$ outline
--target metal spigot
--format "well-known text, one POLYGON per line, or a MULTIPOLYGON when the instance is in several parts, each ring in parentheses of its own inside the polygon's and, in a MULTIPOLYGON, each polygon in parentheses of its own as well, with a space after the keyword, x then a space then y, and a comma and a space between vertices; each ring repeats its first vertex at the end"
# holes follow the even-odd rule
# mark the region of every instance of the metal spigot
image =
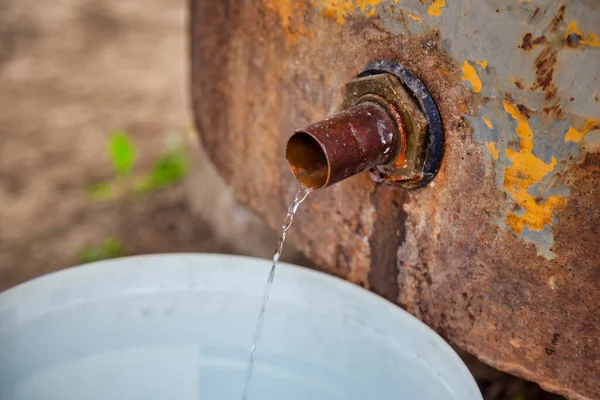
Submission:
POLYGON ((389 61, 381 61, 369 65, 365 71, 346 85, 343 111, 294 132, 289 139, 286 148, 286 156, 293 174, 299 182, 310 189, 321 189, 361 172, 369 170, 374 180, 395 183, 408 187, 418 187, 430 182, 437 172, 443 153, 444 138, 439 113, 431 96, 421 81, 399 64, 389 61))

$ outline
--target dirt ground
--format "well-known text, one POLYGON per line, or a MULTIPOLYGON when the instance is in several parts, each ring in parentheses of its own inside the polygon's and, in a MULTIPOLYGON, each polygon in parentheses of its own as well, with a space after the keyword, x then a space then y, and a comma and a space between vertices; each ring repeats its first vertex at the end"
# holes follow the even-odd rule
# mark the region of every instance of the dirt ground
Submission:
MULTIPOLYGON (((188 70, 186 25, 187 3, 183 0, 66 0, 53 4, 30 0, 0 0, 0 291, 39 275, 80 263, 81 249, 112 236, 121 242, 126 254, 174 252, 221 252, 271 257, 277 235, 236 201, 207 160, 195 137, 188 98, 188 70), (138 156, 136 171, 146 170, 163 151, 169 134, 177 133, 184 139, 192 160, 191 169, 184 182, 142 198, 93 201, 84 191, 88 184, 111 178, 112 170, 105 154, 109 133, 119 129, 127 131, 135 143, 138 156)), ((493 370, 469 358, 469 364, 484 390, 486 399, 508 399, 515 400, 555 398, 540 391, 537 387, 493 370)), ((305 265, 309 262, 288 245, 284 253, 285 260, 305 265)))

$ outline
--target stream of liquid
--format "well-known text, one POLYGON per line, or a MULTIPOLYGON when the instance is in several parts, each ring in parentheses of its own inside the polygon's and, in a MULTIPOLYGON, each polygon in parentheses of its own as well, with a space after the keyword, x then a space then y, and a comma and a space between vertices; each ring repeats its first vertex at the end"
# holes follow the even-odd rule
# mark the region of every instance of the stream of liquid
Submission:
POLYGON ((282 252, 287 232, 291 226, 297 210, 300 205, 306 198, 311 191, 303 186, 297 193, 294 200, 287 210, 287 214, 284 220, 280 237, 272 260, 272 264, 268 278, 265 286, 261 308, 254 333, 253 343, 251 348, 249 362, 244 386, 244 390, 242 400, 247 400, 249 384, 253 375, 255 364, 255 354, 257 345, 261 335, 266 306, 269 298, 275 274, 276 267, 282 252))

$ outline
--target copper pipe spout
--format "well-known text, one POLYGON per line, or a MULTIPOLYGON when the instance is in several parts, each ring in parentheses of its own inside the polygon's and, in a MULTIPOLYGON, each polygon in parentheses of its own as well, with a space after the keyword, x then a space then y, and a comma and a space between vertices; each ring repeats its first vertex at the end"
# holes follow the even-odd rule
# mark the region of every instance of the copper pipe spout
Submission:
POLYGON ((402 141, 401 137, 402 123, 398 114, 393 115, 381 105, 373 101, 364 101, 339 113, 311 125, 303 129, 296 130, 288 140, 286 148, 286 156, 293 174, 302 185, 313 190, 324 188, 351 176, 380 165, 392 162, 398 155, 402 141))

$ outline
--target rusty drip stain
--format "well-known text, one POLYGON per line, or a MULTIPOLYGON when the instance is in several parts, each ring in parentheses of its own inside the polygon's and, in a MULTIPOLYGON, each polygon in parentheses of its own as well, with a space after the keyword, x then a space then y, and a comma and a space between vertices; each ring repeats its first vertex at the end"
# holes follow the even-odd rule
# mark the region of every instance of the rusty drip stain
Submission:
POLYGON ((531 87, 531 90, 535 90, 542 89, 545 93, 545 99, 548 100, 556 97, 557 93, 557 89, 554 84, 553 77, 555 68, 557 63, 557 51, 551 47, 547 47, 536 57, 534 65, 536 77, 534 82, 531 87))
POLYGON ((398 270, 398 248, 405 242, 406 230, 405 223, 407 215, 402 206, 406 199, 406 191, 399 191, 390 186, 378 185, 371 197, 371 201, 376 211, 376 217, 373 227, 373 232, 369 239, 371 262, 368 278, 372 291, 391 301, 396 301, 399 295, 399 289, 397 280, 398 270))
POLYGON ((566 5, 562 5, 556 15, 552 21, 549 26, 550 32, 556 32, 560 26, 564 19, 566 7, 566 5))
POLYGON ((522 90, 523 88, 524 90, 524 85, 522 79, 516 79, 514 82, 514 84, 517 88, 522 90))
POLYGON ((528 119, 530 118, 532 113, 534 113, 534 111, 527 107, 523 104, 516 104, 517 108, 521 114, 522 114, 528 119))
POLYGON ((548 118, 555 118, 560 120, 565 119, 565 114, 559 101, 549 106, 543 108, 543 111, 547 119, 548 118))
POLYGON ((531 50, 536 46, 547 42, 547 40, 545 36, 541 36, 534 38, 533 39, 533 35, 531 32, 527 32, 522 38, 522 42, 519 46, 522 50, 527 51, 531 50))
MULTIPOLYGON (((556 33, 564 22, 566 6, 562 5, 559 9, 557 13, 549 25, 544 29, 544 33, 552 33, 548 37, 544 35, 534 38, 531 32, 526 33, 522 38, 522 44, 518 47, 525 51, 530 51, 539 45, 543 45, 543 48, 534 60, 534 66, 535 78, 529 89, 533 91, 542 91, 544 94, 544 104, 541 108, 544 114, 545 120, 554 119, 565 119, 566 117, 561 105, 557 86, 554 77, 554 73, 557 67, 558 59, 558 52, 566 46, 575 47, 579 45, 580 38, 574 34, 570 34, 565 37, 560 33, 556 33)), ((516 81, 515 85, 520 88, 516 81)))
POLYGON ((408 26, 404 13, 402 9, 400 9, 399 15, 399 19, 402 25, 407 33, 407 35, 411 36, 411 33, 408 27, 408 26))

